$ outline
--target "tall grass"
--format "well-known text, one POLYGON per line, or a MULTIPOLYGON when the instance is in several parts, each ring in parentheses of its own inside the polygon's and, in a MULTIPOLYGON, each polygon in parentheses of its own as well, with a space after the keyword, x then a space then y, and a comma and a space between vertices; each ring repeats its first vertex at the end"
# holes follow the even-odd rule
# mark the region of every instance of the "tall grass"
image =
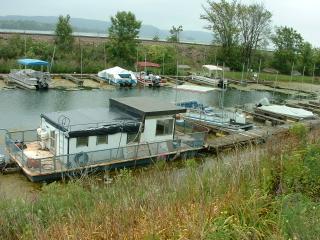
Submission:
POLYGON ((94 178, 87 178, 66 183, 55 183, 44 185, 41 193, 30 202, 21 200, 11 201, 4 199, 0 202, 0 235, 2 239, 289 239, 309 239, 320 234, 319 223, 320 214, 319 193, 311 191, 307 186, 315 181, 318 175, 311 174, 311 169, 320 165, 315 156, 320 152, 320 146, 315 143, 320 134, 317 130, 304 136, 306 141, 301 143, 299 134, 292 130, 289 134, 271 139, 262 147, 252 145, 247 148, 237 148, 232 152, 215 157, 210 155, 207 159, 185 160, 182 168, 171 164, 159 163, 147 169, 140 169, 135 171, 123 170, 114 175, 112 183, 105 183, 94 178), (295 182, 291 181, 299 169, 306 169, 295 182), (311 160, 312 165, 304 164, 311 160))

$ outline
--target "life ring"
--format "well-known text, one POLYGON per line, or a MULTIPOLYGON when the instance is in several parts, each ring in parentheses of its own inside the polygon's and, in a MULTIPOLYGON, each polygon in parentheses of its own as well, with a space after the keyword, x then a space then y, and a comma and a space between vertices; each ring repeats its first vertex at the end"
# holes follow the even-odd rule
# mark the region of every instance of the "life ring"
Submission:
POLYGON ((89 158, 88 154, 84 152, 79 152, 81 153, 77 153, 74 158, 74 162, 79 166, 82 166, 87 164, 89 159, 89 158))

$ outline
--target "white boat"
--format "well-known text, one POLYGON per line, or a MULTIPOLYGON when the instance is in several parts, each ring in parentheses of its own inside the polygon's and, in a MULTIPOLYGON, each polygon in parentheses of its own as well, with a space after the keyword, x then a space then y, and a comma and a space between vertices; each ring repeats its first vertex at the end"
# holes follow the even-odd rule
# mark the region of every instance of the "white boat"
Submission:
POLYGON ((184 119, 191 120, 206 124, 206 125, 210 125, 231 130, 236 131, 248 130, 253 128, 253 124, 248 122, 245 115, 240 111, 235 111, 223 109, 218 109, 211 107, 207 107, 202 104, 197 103, 197 101, 191 101, 187 102, 178 103, 177 105, 187 108, 187 112, 184 116, 184 119))
POLYGON ((201 75, 197 74, 195 74, 191 75, 191 80, 194 82, 207 85, 213 86, 217 86, 221 88, 225 88, 229 82, 223 78, 221 73, 223 72, 223 68, 213 65, 204 65, 202 66, 203 72, 201 75))
POLYGON ((9 75, 8 75, 10 80, 23 87, 31 89, 48 89, 51 82, 51 77, 49 72, 39 71, 27 68, 25 67, 35 67, 40 66, 42 70, 44 66, 48 67, 48 62, 36 59, 19 59, 17 64, 24 66, 24 69, 13 69, 11 70, 9 75))
POLYGON ((258 109, 269 112, 277 114, 284 115, 290 117, 304 119, 310 119, 314 117, 314 116, 313 112, 309 111, 299 108, 290 107, 283 105, 276 105, 272 104, 274 105, 264 106, 258 107, 258 109))
POLYGON ((315 117, 314 113, 301 108, 290 107, 285 105, 270 104, 269 100, 266 98, 262 98, 264 99, 261 99, 257 107, 257 109, 267 112, 275 114, 283 115, 285 116, 294 118, 299 119, 311 119, 315 117))
POLYGON ((99 77, 107 81, 108 81, 109 84, 112 84, 120 86, 136 86, 137 82, 137 79, 135 75, 132 71, 127 70, 117 66, 115 67, 103 70, 99 72, 98 73, 98 77, 99 77))

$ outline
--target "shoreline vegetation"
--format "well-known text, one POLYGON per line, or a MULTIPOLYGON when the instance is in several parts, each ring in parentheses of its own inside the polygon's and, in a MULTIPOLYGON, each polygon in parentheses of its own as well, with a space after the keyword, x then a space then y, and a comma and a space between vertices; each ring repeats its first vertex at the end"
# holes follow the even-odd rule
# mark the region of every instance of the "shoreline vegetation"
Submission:
POLYGON ((270 139, 262 146, 253 145, 246 148, 238 148, 228 153, 220 153, 217 157, 211 156, 202 159, 182 161, 183 167, 159 162, 149 169, 121 170, 112 177, 113 182, 99 181, 93 177, 62 183, 57 182, 42 186, 41 192, 29 201, 18 199, 14 201, 2 198, 0 202, 0 234, 3 239, 173 239, 313 239, 320 234, 320 206, 319 202, 320 194, 319 162, 320 150, 319 138, 320 130, 314 129, 309 131, 301 124, 294 124, 289 133, 270 139))

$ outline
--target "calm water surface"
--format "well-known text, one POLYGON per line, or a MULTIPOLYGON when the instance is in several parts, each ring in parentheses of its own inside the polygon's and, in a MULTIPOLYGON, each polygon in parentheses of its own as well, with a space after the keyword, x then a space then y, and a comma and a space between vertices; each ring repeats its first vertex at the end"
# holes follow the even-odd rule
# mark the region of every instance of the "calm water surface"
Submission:
MULTIPOLYGON (((154 89, 145 88, 147 89, 129 89, 107 90, 94 90, 72 91, 50 90, 46 92, 22 90, 16 90, 0 91, 0 128, 4 128, 12 130, 31 129, 38 127, 40 119, 39 115, 44 112, 61 111, 83 108, 102 107, 107 107, 109 98, 117 97, 144 96, 153 97, 162 101, 169 101, 174 102, 177 97, 177 101, 196 100, 202 103, 213 106, 218 106, 221 99, 221 91, 218 90, 207 93, 193 93, 185 91, 178 91, 177 95, 175 90, 170 88, 154 89)), ((267 92, 260 92, 256 91, 246 92, 241 92, 237 90, 230 89, 225 92, 224 102, 224 106, 229 107, 237 104, 252 103, 257 103, 261 98, 266 97, 271 98, 273 93, 267 92)))
MULTIPOLYGON (((175 89, 170 88, 152 89, 147 88, 143 89, 135 88, 137 89, 94 90, 70 91, 54 90, 50 90, 46 92, 23 90, 6 90, 0 91, 0 128, 12 130, 34 129, 38 127, 40 120, 39 115, 44 112, 61 111, 83 108, 100 107, 107 107, 109 98, 117 97, 144 96, 153 97, 161 101, 167 101, 174 102, 177 97, 178 101, 196 100, 204 104, 214 106, 219 106, 221 99, 221 95, 222 91, 218 90, 207 93, 196 93, 184 91, 180 91, 176 92, 175 89)), ((39 189, 39 185, 31 183, 21 174, 5 175, 0 175, 0 196, 5 196, 11 199, 22 197, 31 198, 39 189)), ((250 103, 256 103, 263 97, 271 98, 273 93, 260 91, 242 92, 237 90, 229 89, 224 93, 224 106, 229 107, 241 104, 250 103)), ((277 98, 284 98, 284 95, 276 95, 277 98)), ((0 143, 3 144, 2 133, 0 143)))

